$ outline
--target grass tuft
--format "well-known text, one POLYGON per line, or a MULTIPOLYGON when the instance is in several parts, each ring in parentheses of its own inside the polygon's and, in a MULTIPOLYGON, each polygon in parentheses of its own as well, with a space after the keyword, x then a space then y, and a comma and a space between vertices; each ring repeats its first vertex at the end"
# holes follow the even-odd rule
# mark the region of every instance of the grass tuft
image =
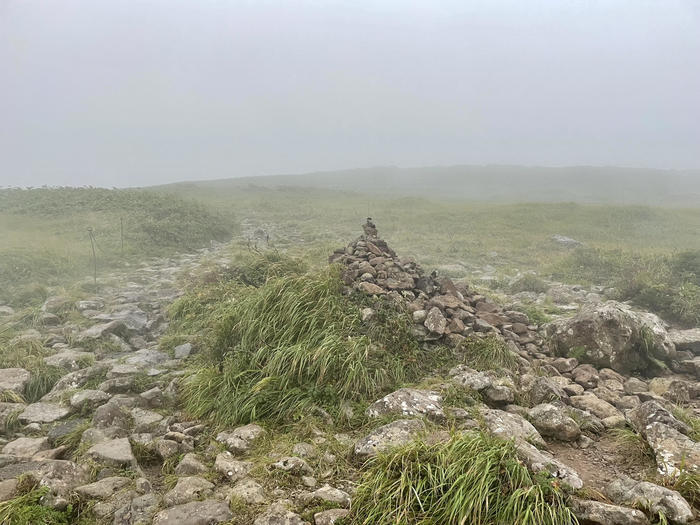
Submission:
POLYGON ((386 454, 382 454, 371 460, 358 486, 349 521, 352 525, 393 525, 397 524, 428 525, 483 525, 500 524, 537 525, 570 525, 578 522, 565 504, 565 494, 551 479, 531 474, 517 458, 514 444, 478 433, 465 433, 445 443, 430 445, 418 441, 386 454))
POLYGON ((484 338, 470 338, 462 346, 464 353, 465 363, 469 366, 477 370, 493 370, 500 369, 513 370, 517 368, 518 362, 517 356, 508 347, 505 341, 501 337, 491 335, 484 338))

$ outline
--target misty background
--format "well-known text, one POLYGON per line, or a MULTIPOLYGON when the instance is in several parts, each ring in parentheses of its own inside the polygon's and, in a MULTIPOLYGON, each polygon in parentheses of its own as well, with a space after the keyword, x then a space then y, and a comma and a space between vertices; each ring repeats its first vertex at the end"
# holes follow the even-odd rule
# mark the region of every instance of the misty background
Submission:
POLYGON ((418 2, 382 0, 372 2, 308 1, 78 1, 0 0, 0 185, 71 185, 140 186, 179 181, 389 165, 406 166, 508 164, 544 166, 598 165, 672 169, 700 168, 700 2, 689 0, 641 1, 462 1, 418 2))

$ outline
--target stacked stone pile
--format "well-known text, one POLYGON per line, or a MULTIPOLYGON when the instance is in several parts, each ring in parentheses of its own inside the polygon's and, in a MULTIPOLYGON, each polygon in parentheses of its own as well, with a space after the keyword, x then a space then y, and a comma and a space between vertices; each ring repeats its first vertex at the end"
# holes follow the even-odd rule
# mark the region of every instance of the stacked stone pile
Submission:
POLYGON ((342 277, 346 285, 369 295, 385 296, 402 305, 411 313, 415 324, 415 335, 425 341, 438 341, 457 346, 469 336, 501 335, 514 346, 514 350, 534 354, 538 354, 542 339, 538 334, 536 325, 531 324, 526 314, 518 311, 506 311, 486 297, 471 291, 464 283, 454 283, 450 278, 438 276, 435 272, 428 274, 411 258, 399 257, 377 233, 376 228, 369 218, 365 228, 365 234, 343 249, 336 250, 329 259, 329 263, 338 263, 344 266, 342 277))

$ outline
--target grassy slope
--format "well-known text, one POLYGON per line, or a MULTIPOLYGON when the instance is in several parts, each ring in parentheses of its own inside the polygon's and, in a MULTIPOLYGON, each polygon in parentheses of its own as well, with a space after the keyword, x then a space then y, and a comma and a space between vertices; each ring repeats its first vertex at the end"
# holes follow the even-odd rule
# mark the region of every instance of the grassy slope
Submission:
POLYGON ((97 244, 98 272, 102 273, 123 262, 180 251, 186 251, 206 245, 213 239, 225 240, 235 228, 232 219, 219 213, 213 213, 200 204, 172 196, 137 190, 113 190, 89 188, 42 188, 30 190, 0 190, 0 301, 20 306, 38 298, 42 294, 30 291, 48 285, 61 285, 92 274, 91 246, 87 228, 93 228, 97 244), (122 220, 124 227, 124 251, 122 255, 120 230, 122 220))
MULTIPOLYGON (((642 206, 620 206, 564 203, 533 203, 507 204, 440 201, 414 197, 387 198, 383 196, 309 188, 265 188, 252 185, 226 189, 192 183, 182 186, 169 186, 170 190, 191 196, 219 209, 235 208, 241 216, 272 225, 304 240, 306 250, 313 244, 328 249, 357 236, 364 218, 369 214, 374 218, 382 234, 402 253, 418 257, 425 264, 431 266, 454 263, 503 265, 509 267, 540 268, 568 252, 557 248, 548 238, 556 233, 573 237, 592 246, 608 249, 618 248, 641 253, 669 253, 677 250, 700 249, 700 209, 653 208, 642 206)), ((328 254, 319 248, 316 255, 322 259, 328 254)))
POLYGON ((310 187, 340 191, 359 191, 387 197, 396 196, 418 196, 439 199, 510 202, 566 202, 620 204, 636 204, 662 206, 697 206, 700 202, 700 170, 681 171, 608 167, 560 167, 556 168, 513 166, 452 166, 412 168, 380 167, 313 173, 210 181, 196 185, 216 189, 225 193, 252 184, 263 187, 310 187))

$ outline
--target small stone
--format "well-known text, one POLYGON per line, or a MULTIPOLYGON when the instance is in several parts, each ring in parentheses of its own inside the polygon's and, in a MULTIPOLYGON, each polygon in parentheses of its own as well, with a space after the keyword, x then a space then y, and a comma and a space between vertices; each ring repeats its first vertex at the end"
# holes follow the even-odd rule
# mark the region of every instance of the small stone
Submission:
POLYGON ((262 486, 254 480, 248 478, 244 478, 235 483, 229 495, 230 499, 236 499, 250 505, 258 505, 266 502, 265 492, 262 486))
POLYGON ((354 447, 354 452, 357 457, 364 458, 373 456, 380 452, 383 452, 393 447, 400 446, 409 442, 425 431, 425 424, 419 420, 398 420, 373 430, 368 436, 359 440, 354 447))
POLYGON ((235 482, 245 477, 253 467, 252 462, 234 460, 231 454, 227 452, 223 452, 216 456, 214 468, 230 480, 235 482))
POLYGON ((179 345, 174 348, 174 355, 175 359, 183 359, 187 357, 191 354, 192 350, 192 345, 189 343, 185 343, 180 345, 179 345))
POLYGON ((190 502, 191 501, 208 497, 212 494, 214 484, 200 477, 195 476, 179 478, 175 487, 166 493, 163 498, 163 502, 166 507, 170 507, 190 502))
POLYGON ((349 515, 349 510, 343 509, 331 509, 326 511, 325 511, 314 514, 314 525, 334 525, 342 519, 349 515))
POLYGON ((208 469, 194 453, 187 453, 176 467, 174 473, 179 476, 188 476, 206 473, 208 469))
POLYGON ((309 495, 310 500, 325 504, 328 503, 338 505, 345 508, 350 508, 351 499, 349 494, 343 491, 326 484, 309 495))
POLYGON ((301 458, 292 456, 293 457, 284 457, 272 464, 273 468, 296 475, 307 474, 312 474, 313 471, 306 461, 301 458))

